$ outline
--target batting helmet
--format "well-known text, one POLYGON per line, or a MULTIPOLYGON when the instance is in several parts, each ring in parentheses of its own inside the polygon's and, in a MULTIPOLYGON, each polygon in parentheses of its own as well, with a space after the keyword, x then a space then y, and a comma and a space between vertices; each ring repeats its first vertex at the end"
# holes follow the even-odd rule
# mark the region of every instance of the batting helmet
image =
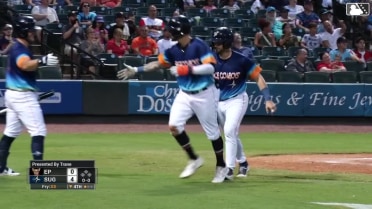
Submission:
POLYGON ((234 40, 234 35, 231 29, 230 29, 226 27, 219 27, 221 28, 217 28, 213 35, 212 39, 212 43, 215 44, 222 44, 225 49, 231 48, 234 40))
POLYGON ((172 35, 174 40, 177 40, 183 36, 187 34, 190 34, 191 30, 191 24, 188 18, 184 16, 180 15, 182 16, 175 17, 170 20, 169 21, 167 26, 168 30, 172 35))
POLYGON ((27 38, 29 32, 35 31, 36 27, 35 24, 35 20, 33 17, 29 16, 20 16, 15 20, 14 27, 14 34, 19 38, 27 38))

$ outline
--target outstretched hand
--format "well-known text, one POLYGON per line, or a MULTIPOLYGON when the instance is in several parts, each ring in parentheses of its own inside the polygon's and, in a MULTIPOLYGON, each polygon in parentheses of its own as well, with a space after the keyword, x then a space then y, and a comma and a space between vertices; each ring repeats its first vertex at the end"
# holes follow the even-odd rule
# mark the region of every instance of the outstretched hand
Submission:
POLYGON ((134 77, 138 70, 137 67, 135 67, 128 65, 124 63, 125 68, 117 72, 117 78, 121 80, 126 80, 130 78, 134 77))
POLYGON ((266 101, 265 106, 266 111, 268 114, 272 114, 275 113, 275 112, 277 108, 276 109, 276 104, 272 101, 266 101))

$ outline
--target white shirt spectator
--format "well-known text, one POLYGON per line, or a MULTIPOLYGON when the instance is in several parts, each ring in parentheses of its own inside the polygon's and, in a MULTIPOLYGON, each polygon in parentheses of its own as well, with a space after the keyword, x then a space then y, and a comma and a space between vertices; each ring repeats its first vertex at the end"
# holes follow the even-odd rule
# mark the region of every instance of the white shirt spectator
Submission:
POLYGON ((292 6, 288 5, 283 8, 285 8, 289 10, 288 15, 291 19, 296 19, 297 14, 298 14, 304 11, 304 7, 300 5, 296 5, 295 7, 290 7, 292 6))
POLYGON ((165 50, 171 47, 176 44, 177 44, 177 41, 173 41, 170 39, 159 39, 157 43, 159 51, 159 54, 161 54, 165 52, 165 50))
POLYGON ((36 25, 39 26, 44 26, 48 24, 48 23, 59 22, 58 16, 55 9, 50 7, 47 7, 40 5, 32 8, 31 14, 45 14, 48 16, 42 20, 36 21, 36 25))
POLYGON ((241 8, 236 4, 235 4, 232 6, 226 5, 221 8, 226 9, 228 9, 232 15, 236 10, 238 10, 241 8))
POLYGON ((148 33, 150 37, 156 40, 160 39, 159 38, 162 34, 162 29, 164 29, 165 25, 162 19, 156 18, 145 17, 141 19, 139 23, 139 26, 146 26, 150 29, 156 29, 154 30, 150 30, 148 33))
POLYGON ((329 42, 331 50, 332 49, 337 49, 337 39, 342 36, 343 36, 342 32, 340 31, 343 29, 339 28, 335 28, 337 29, 334 29, 332 34, 330 34, 330 33, 326 31, 320 34, 322 41, 326 41, 327 40, 329 42))
POLYGON ((265 7, 261 2, 260 0, 255 0, 251 7, 251 11, 255 14, 257 14, 259 10, 264 10, 265 8, 265 7))
POLYGON ((322 39, 320 35, 319 34, 315 34, 315 36, 311 36, 310 34, 305 34, 302 39, 302 41, 306 47, 307 49, 312 50, 315 48, 319 48, 320 47, 322 43, 322 39))

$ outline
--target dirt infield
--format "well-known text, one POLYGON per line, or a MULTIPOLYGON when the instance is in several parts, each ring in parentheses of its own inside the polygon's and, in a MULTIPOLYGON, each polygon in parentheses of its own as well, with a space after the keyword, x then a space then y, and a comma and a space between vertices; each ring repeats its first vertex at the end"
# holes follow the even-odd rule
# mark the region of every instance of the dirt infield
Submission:
MULTIPOLYGON (((271 156, 253 157, 249 158, 252 168, 261 168, 287 170, 297 171, 318 172, 358 173, 368 174, 372 174, 372 154, 343 154, 335 155, 328 154, 324 155, 285 155, 271 156)), ((166 123, 156 124, 69 124, 59 124, 47 123, 48 133, 128 133, 151 132, 163 132, 168 130, 166 123)), ((372 132, 372 126, 366 125, 359 125, 357 126, 347 125, 267 125, 259 124, 261 125, 242 125, 241 132, 318 132, 323 133, 327 132, 348 133, 367 133, 372 132)), ((187 125, 186 129, 191 132, 202 132, 200 125, 196 124, 192 125, 187 125)))

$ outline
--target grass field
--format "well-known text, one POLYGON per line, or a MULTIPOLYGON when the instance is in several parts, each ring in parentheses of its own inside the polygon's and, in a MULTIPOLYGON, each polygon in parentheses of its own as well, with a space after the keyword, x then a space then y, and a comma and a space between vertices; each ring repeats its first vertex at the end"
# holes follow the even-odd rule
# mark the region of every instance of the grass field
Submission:
MULTIPOLYGON (((68 160, 85 160, 94 159, 99 172, 96 190, 90 191, 73 191, 69 190, 49 191, 45 190, 31 191, 27 182, 27 169, 29 165, 30 153, 30 139, 25 135, 17 139, 12 148, 9 164, 14 170, 22 171, 22 175, 18 177, 0 177, 0 193, 1 207, 9 209, 89 209, 207 209, 301 209, 342 208, 338 207, 317 205, 310 202, 333 202, 363 204, 372 205, 372 176, 359 174, 350 175, 335 173, 328 173, 322 174, 259 169, 251 168, 250 175, 245 179, 235 179, 234 181, 216 185, 210 182, 214 174, 214 158, 210 142, 206 140, 203 134, 196 133, 190 134, 193 145, 198 153, 205 158, 206 163, 195 175, 188 179, 179 179, 178 176, 186 164, 186 157, 177 144, 168 133, 151 133, 147 134, 50 134, 46 142, 46 150, 45 159, 68 160)), ((241 137, 248 155, 252 156, 273 154, 320 153, 371 153, 372 134, 342 134, 244 133, 241 137)))

